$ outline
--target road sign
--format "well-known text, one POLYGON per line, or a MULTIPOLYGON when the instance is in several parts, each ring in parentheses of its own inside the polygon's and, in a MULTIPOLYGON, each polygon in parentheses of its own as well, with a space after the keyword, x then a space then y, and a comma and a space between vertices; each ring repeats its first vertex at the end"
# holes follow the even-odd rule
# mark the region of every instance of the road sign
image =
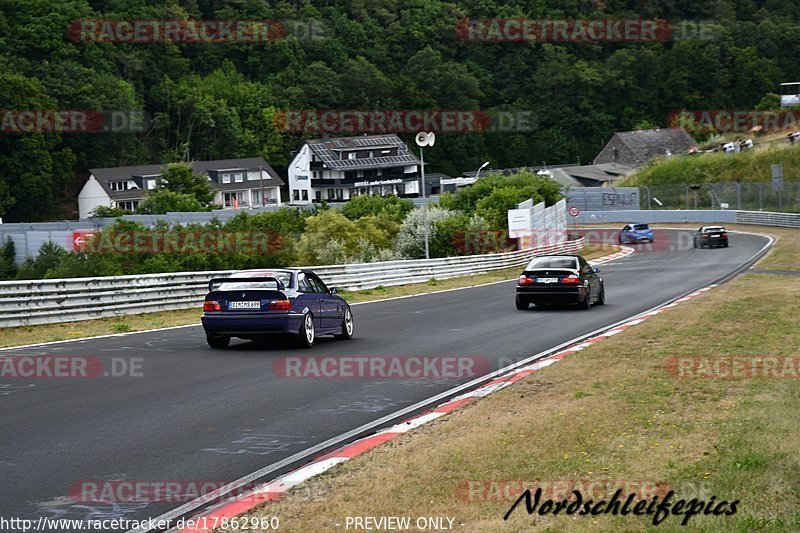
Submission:
POLYGON ((89 239, 94 233, 93 231, 74 231, 72 237, 72 250, 77 251, 83 251, 87 247, 89 239))
POLYGON ((508 213, 509 238, 520 238, 526 235, 530 235, 532 231, 532 226, 531 209, 517 209, 509 210, 508 213))
POLYGON ((568 211, 569 215, 573 217, 577 217, 580 213, 580 209, 576 206, 574 205, 569 207, 568 211))
POLYGON ((783 192, 783 173, 782 164, 772 164, 772 172, 773 192, 783 192))

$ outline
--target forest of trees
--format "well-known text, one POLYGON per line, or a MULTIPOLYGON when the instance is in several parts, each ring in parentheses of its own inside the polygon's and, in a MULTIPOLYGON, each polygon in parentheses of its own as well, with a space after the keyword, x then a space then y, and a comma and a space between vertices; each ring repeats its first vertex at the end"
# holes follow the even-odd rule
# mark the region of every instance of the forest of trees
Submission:
POLYGON ((129 110, 149 117, 144 130, 130 133, 0 133, 0 215, 6 222, 75 218, 77 193, 93 167, 263 155, 281 173, 305 136, 276 130, 274 116, 290 109, 436 109, 527 110, 536 116, 533 132, 443 133, 426 156, 430 170, 457 175, 488 160, 497 168, 590 160, 615 131, 665 124, 669 113, 677 109, 750 109, 782 82, 800 80, 800 3, 781 0, 546 0, 535 2, 492 0, 323 0, 294 2, 259 0, 0 0, 0 110, 129 110), (464 41, 455 30, 462 19, 491 17, 570 18, 635 18, 715 21, 711 38, 647 43, 501 43, 464 41), (73 22, 90 19, 133 20, 280 20, 287 30, 283 38, 257 44, 133 44, 77 42, 69 34, 73 22))

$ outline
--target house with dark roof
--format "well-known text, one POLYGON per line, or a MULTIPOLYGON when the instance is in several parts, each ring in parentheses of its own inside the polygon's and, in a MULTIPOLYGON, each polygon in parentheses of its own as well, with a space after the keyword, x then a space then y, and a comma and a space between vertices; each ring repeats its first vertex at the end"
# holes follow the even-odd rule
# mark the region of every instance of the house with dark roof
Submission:
POLYGON ((314 201, 345 201, 357 195, 393 195, 411 197, 420 196, 419 171, 419 160, 396 134, 383 134, 340 138, 307 140, 291 162, 288 171, 290 203, 308 204, 314 201))
MULTIPOLYGON (((215 194, 214 203, 227 208, 243 208, 267 205, 281 205, 280 189, 285 184, 271 166, 261 157, 207 161, 196 161, 191 163, 194 173, 205 176, 215 194)), ((133 212, 149 192, 156 189, 167 164, 147 165, 90 169, 90 176, 78 196, 80 218, 88 218, 97 206, 117 207, 133 212)))
POLYGON ((556 167, 538 171, 539 175, 547 177, 565 187, 613 187, 616 182, 636 171, 635 167, 614 163, 602 163, 592 165, 570 166, 556 167))
POLYGON ((615 163, 629 166, 638 167, 659 156, 687 154, 692 147, 696 148, 697 144, 691 136, 682 128, 643 130, 616 133, 596 157, 593 162, 597 164, 606 163, 615 163))

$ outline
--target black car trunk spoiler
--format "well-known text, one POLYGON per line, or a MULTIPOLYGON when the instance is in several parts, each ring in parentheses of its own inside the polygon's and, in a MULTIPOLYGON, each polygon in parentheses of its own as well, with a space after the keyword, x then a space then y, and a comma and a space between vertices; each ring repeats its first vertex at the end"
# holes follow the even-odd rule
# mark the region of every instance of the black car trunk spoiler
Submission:
POLYGON ((285 285, 278 279, 274 277, 230 277, 226 278, 214 278, 209 281, 208 286, 209 293, 215 290, 214 285, 219 285, 223 283, 242 282, 275 282, 278 291, 282 291, 285 289, 285 285))

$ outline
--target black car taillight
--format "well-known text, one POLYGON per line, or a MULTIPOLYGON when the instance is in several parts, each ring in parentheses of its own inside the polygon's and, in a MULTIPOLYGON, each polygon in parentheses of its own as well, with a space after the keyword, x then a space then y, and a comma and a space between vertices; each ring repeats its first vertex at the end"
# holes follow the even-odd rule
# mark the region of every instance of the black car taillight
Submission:
POLYGON ((564 284, 578 284, 580 280, 578 276, 577 276, 573 274, 566 277, 562 278, 561 283, 564 284))
POLYGON ((533 280, 524 275, 519 276, 518 284, 521 285, 528 285, 533 284, 533 280))
POLYGON ((203 307, 203 311, 205 312, 210 311, 220 311, 221 309, 219 302, 215 301, 204 301, 203 307))

